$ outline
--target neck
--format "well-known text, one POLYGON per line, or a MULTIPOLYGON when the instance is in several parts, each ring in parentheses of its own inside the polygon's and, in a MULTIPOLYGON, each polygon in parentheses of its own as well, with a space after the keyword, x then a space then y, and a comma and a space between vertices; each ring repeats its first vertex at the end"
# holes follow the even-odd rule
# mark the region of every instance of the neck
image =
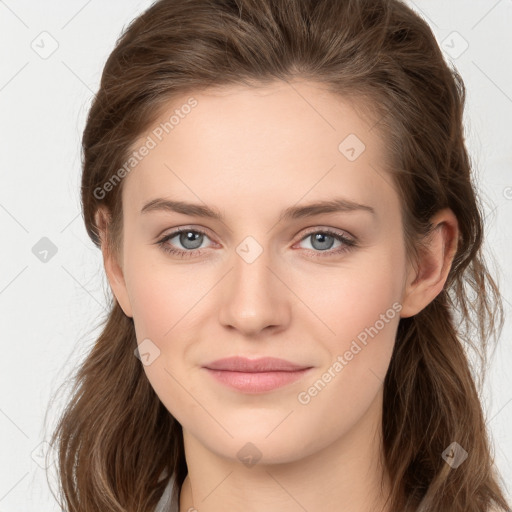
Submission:
POLYGON ((387 512, 384 504, 390 488, 389 478, 382 464, 382 392, 361 420, 351 430, 321 451, 295 461, 281 464, 257 464, 248 468, 233 459, 225 458, 213 453, 184 429, 184 441, 188 470, 180 495, 180 512, 196 511, 205 512, 224 512, 225 510, 255 512, 264 510, 268 512, 296 512, 300 510, 349 510, 353 512, 387 512))

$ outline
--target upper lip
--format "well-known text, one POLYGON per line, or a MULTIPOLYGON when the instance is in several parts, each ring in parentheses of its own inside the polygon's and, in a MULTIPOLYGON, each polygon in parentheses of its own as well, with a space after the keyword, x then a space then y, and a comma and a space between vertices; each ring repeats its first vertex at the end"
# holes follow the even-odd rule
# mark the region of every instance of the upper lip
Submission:
POLYGON ((311 367, 298 364, 282 359, 270 357, 266 357, 255 359, 249 359, 244 357, 234 356, 220 359, 204 365, 205 368, 216 370, 232 371, 252 373, 262 372, 283 371, 293 371, 302 370, 311 367))

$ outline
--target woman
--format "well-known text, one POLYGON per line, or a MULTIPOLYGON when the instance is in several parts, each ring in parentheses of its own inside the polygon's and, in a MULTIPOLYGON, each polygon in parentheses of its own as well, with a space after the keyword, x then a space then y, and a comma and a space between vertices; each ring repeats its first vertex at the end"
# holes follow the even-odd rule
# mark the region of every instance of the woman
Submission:
POLYGON ((129 26, 110 55, 84 130, 82 196, 84 219, 89 236, 101 250, 114 299, 102 333, 77 374, 73 396, 55 432, 63 507, 73 511, 231 510, 461 511, 508 510, 492 461, 482 410, 466 350, 484 355, 489 340, 502 326, 500 295, 482 256, 482 220, 463 137, 464 82, 447 66, 427 24, 399 0, 187 0, 159 0, 129 26))

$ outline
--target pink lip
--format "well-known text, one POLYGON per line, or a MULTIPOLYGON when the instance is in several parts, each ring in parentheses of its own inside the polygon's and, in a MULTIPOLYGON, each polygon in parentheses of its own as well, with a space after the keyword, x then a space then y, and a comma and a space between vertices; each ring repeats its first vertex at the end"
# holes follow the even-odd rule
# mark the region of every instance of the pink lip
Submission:
POLYGON ((229 357, 206 364, 204 367, 216 380, 226 385, 244 392, 251 393, 270 391, 300 379, 311 367, 297 364, 281 359, 267 357, 253 360, 241 357, 229 357))

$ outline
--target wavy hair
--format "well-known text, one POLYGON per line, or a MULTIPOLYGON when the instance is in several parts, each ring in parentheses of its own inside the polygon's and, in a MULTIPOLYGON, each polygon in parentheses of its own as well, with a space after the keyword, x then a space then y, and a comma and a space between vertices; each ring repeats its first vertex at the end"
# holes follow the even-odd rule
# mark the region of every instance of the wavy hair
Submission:
MULTIPOLYGON (((483 211, 473 183, 472 168, 465 145, 463 122, 465 87, 457 71, 446 63, 428 24, 400 0, 158 0, 123 31, 105 65, 97 93, 90 109, 82 138, 83 162, 81 196, 85 226, 93 243, 118 255, 122 244, 122 182, 102 193, 130 156, 133 145, 172 100, 184 94, 224 85, 263 85, 279 80, 303 79, 320 84, 373 113, 380 136, 386 140, 390 158, 389 175, 401 197, 404 238, 409 256, 414 259, 431 227, 429 220, 438 210, 449 206, 457 217, 460 233, 457 251, 443 291, 416 316, 400 319, 393 355, 385 378, 382 426, 386 469, 391 477, 390 510, 408 512, 478 512, 509 509, 493 461, 479 394, 487 360, 489 345, 499 337, 503 323, 503 308, 498 287, 483 260, 483 211), (455 441, 469 453, 461 468, 454 469, 443 460, 443 451, 455 441), (110 215, 105 227, 96 225, 95 214, 102 206, 110 215), (470 354, 476 355, 478 366, 470 364, 470 354)), ((133 351, 137 346, 133 320, 125 315, 114 297, 97 341, 73 376, 72 392, 50 440, 58 454, 58 481, 63 507, 70 512, 153 512, 171 478, 176 501, 187 472, 181 426, 158 399, 133 351)))

